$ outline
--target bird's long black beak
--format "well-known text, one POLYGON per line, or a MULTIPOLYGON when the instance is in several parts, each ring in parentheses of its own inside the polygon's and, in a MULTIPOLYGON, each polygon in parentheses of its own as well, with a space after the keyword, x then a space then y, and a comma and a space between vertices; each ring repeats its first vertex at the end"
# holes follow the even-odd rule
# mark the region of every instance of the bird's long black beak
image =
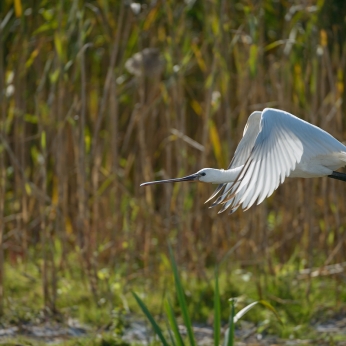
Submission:
POLYGON ((194 174, 180 178, 171 179, 155 181, 142 183, 140 186, 144 186, 156 184, 170 183, 177 182, 187 182, 198 181, 199 175, 196 173, 194 174))

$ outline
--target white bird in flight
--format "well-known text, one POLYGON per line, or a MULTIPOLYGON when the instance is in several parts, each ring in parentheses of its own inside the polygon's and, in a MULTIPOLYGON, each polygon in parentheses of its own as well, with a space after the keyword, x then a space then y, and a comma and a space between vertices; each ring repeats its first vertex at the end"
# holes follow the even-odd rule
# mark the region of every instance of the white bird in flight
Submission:
POLYGON ((303 120, 287 112, 277 109, 267 108, 262 111, 255 111, 249 117, 243 132, 243 137, 238 145, 233 158, 227 170, 208 168, 204 168, 194 174, 185 177, 144 183, 140 186, 165 183, 191 181, 219 184, 216 190, 206 202, 218 197, 211 206, 222 205, 220 213, 230 208, 230 215, 241 205, 243 210, 248 210, 256 201, 259 205, 265 198, 270 196, 287 177, 302 178, 309 178, 326 176, 346 182, 346 174, 334 171, 346 165, 346 146, 322 129, 303 120))

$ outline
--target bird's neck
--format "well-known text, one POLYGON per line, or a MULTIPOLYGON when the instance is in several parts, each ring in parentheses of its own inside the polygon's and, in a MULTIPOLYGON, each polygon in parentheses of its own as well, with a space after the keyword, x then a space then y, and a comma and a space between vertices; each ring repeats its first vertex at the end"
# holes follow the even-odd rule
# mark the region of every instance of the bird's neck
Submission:
POLYGON ((233 182, 236 180, 240 173, 243 167, 244 166, 240 166, 235 168, 224 170, 215 170, 218 171, 217 174, 216 183, 220 184, 222 183, 226 183, 233 182))

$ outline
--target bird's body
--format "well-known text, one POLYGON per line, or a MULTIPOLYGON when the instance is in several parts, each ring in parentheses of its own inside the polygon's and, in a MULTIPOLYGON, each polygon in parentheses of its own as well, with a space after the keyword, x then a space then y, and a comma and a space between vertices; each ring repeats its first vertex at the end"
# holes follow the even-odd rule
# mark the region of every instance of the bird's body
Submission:
POLYGON ((211 206, 223 205, 221 212, 229 208, 233 212, 241 205, 245 211, 257 201, 257 205, 271 195, 276 188, 288 177, 310 178, 327 176, 337 179, 346 181, 346 175, 333 171, 346 165, 346 146, 325 131, 287 112, 281 110, 266 108, 261 112, 257 111, 252 113, 249 117, 243 133, 243 137, 236 150, 233 158, 227 170, 220 170, 209 168, 205 168, 190 176, 182 178, 146 183, 141 185, 157 183, 187 181, 199 181, 220 184, 209 200, 219 196, 211 206))

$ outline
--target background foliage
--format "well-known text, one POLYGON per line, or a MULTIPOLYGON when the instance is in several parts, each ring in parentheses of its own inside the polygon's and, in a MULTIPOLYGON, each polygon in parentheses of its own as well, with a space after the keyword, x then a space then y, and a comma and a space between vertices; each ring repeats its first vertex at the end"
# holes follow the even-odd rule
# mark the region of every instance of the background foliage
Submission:
MULTIPOLYGON (((61 279, 66 273, 83 277, 96 301, 108 271, 114 271, 129 284, 133 280, 157 275, 165 269, 164 261, 168 239, 173 245, 178 263, 183 263, 187 271, 203 279, 206 268, 222 262, 224 270, 251 267, 257 273, 277 274, 284 264, 290 263, 296 271, 343 261, 345 252, 345 187, 341 182, 325 179, 289 179, 268 200, 244 213, 239 210, 231 217, 202 205, 214 188, 200 183, 140 188, 140 182, 189 174, 203 167, 226 168, 238 143, 249 113, 268 107, 281 108, 325 129, 339 139, 346 138, 345 97, 345 2, 341 0, 266 0, 144 1, 131 5, 130 1, 110 0, 86 1, 6 0, 0 2, 0 131, 0 253, 1 279, 4 272, 4 264, 33 263, 42 277, 43 304, 55 312, 61 279), (136 70, 133 55, 147 48, 155 48, 153 55, 136 70), (78 265, 78 275, 72 269, 78 265)), ((263 283, 258 282, 259 293, 263 283)))

